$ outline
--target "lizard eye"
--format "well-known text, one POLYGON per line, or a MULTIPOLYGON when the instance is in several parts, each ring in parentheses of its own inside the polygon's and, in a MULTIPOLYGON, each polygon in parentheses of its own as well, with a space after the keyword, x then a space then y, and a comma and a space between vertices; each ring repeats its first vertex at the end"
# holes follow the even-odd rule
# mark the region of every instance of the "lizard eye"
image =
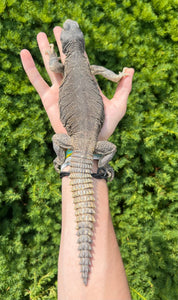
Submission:
POLYGON ((70 26, 71 28, 70 23, 65 23, 65 26, 63 27, 66 31, 70 30, 70 26))

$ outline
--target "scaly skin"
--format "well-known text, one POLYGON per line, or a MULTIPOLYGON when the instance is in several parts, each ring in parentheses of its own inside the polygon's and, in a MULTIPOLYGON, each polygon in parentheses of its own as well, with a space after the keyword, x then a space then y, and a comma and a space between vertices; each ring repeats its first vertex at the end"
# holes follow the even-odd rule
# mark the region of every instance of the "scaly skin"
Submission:
POLYGON ((70 182, 72 191, 73 201, 75 208, 75 214, 76 216, 78 241, 79 247, 78 246, 80 261, 81 269, 81 273, 83 280, 84 284, 87 285, 90 269, 92 253, 92 239, 94 227, 95 217, 95 202, 93 188, 93 180, 91 176, 92 168, 92 164, 93 158, 91 154, 88 158, 85 157, 81 158, 81 153, 74 152, 71 159, 70 172, 70 182))
POLYGON ((67 131, 67 135, 63 134, 57 134, 53 136, 53 146, 57 156, 54 162, 57 172, 60 165, 65 161, 65 149, 73 149, 70 165, 70 182, 71 186, 76 218, 80 261, 82 278, 85 285, 87 285, 89 276, 92 256, 92 239, 94 232, 95 217, 96 213, 95 208, 96 208, 93 187, 93 180, 91 175, 92 171, 93 157, 94 152, 102 155, 98 165, 107 169, 107 165, 115 153, 116 149, 115 145, 106 141, 98 141, 98 136, 104 122, 104 105, 95 79, 92 74, 101 74, 113 81, 118 81, 127 74, 121 73, 118 75, 102 67, 94 66, 90 66, 84 52, 85 48, 83 35, 77 23, 71 20, 67 20, 63 26, 63 30, 61 34, 62 51, 66 55, 65 64, 63 65, 59 62, 56 54, 51 45, 51 51, 48 51, 50 58, 49 64, 52 71, 60 73, 64 73, 63 81, 60 87, 59 96, 60 118, 63 125, 67 131))

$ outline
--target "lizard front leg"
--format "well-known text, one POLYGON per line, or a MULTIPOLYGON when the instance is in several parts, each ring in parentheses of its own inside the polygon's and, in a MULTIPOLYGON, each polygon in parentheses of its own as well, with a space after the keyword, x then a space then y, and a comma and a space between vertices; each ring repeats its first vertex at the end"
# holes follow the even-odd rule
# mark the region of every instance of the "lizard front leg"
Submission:
POLYGON ((114 172, 111 166, 108 165, 108 162, 112 160, 113 157, 116 152, 116 147, 113 143, 106 141, 98 141, 95 148, 95 152, 94 153, 99 154, 101 155, 101 159, 100 157, 98 164, 99 171, 104 168, 108 174, 111 181, 114 177, 114 172))
POLYGON ((71 138, 66 134, 56 134, 52 136, 53 146, 55 152, 57 156, 55 160, 53 161, 55 169, 59 174, 60 170, 59 172, 59 166, 60 166, 64 163, 65 159, 65 150, 68 149, 72 149, 71 142, 71 138))
POLYGON ((46 53, 47 54, 49 55, 49 66, 50 70, 56 73, 60 73, 63 74, 64 72, 64 65, 61 63, 59 63, 59 58, 57 56, 56 52, 54 50, 54 45, 52 44, 50 44, 50 50, 47 50, 46 53))
POLYGON ((90 66, 91 72, 94 75, 101 75, 105 78, 109 80, 114 82, 118 82, 120 81, 122 77, 130 75, 125 72, 125 67, 122 72, 119 72, 119 74, 117 74, 110 70, 104 67, 95 65, 92 65, 90 66))

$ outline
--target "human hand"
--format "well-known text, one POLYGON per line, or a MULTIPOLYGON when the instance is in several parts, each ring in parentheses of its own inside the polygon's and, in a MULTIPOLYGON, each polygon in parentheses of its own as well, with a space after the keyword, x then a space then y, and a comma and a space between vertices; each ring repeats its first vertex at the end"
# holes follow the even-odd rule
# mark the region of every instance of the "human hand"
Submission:
MULTIPOLYGON (((66 133, 66 130, 63 126, 60 120, 60 114, 58 105, 59 95, 59 87, 62 81, 62 75, 56 74, 49 69, 49 57, 46 53, 50 48, 48 40, 46 34, 41 31, 37 36, 37 40, 40 51, 41 52, 45 67, 50 78, 52 83, 51 87, 46 83, 38 71, 36 67, 32 57, 29 51, 25 49, 22 50, 20 54, 22 63, 25 71, 30 81, 38 93, 41 99, 54 131, 57 133, 66 133)), ((110 100, 103 95, 102 91, 100 91, 103 100, 105 113, 105 121, 103 126, 99 135, 99 140, 107 140, 114 131, 117 125, 124 115, 126 111, 127 105, 127 100, 131 90, 132 86, 132 80, 134 72, 134 69, 128 67, 125 72, 130 76, 123 77, 117 86, 116 91, 113 98, 110 100)), ((54 33, 59 50, 62 63, 66 60, 62 50, 60 39, 60 35, 63 28, 56 26, 53 31, 54 33)))

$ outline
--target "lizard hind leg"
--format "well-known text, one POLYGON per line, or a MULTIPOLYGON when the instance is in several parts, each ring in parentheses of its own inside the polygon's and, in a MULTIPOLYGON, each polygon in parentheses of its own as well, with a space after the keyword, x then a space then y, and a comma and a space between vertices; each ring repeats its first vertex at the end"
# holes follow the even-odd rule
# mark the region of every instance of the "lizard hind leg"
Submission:
POLYGON ((101 156, 100 160, 99 158, 98 168, 98 172, 105 170, 108 175, 111 181, 114 177, 114 171, 111 166, 108 165, 109 161, 111 161, 113 157, 116 152, 116 147, 113 143, 106 141, 98 141, 96 145, 95 152, 96 154, 100 154, 101 156))
POLYGON ((55 152, 57 156, 55 160, 53 161, 55 169, 58 173, 60 172, 59 167, 59 166, 63 164, 65 160, 65 150, 68 149, 72 149, 71 140, 71 138, 66 134, 56 134, 52 136, 53 147, 55 152))

